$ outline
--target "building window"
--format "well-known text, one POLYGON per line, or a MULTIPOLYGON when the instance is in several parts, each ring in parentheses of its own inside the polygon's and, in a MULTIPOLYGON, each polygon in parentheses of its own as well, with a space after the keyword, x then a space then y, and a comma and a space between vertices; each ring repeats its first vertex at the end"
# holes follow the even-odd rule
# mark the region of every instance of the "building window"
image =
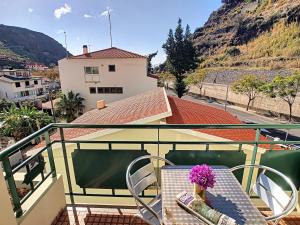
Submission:
POLYGON ((103 94, 104 93, 104 89, 102 87, 98 87, 97 90, 98 94, 103 94))
POLYGON ((96 94, 96 89, 97 88, 93 87, 88 88, 90 89, 90 94, 96 94))
POLYGON ((122 94, 123 92, 123 88, 121 87, 112 87, 111 89, 111 93, 113 93, 114 95, 114 93, 118 94, 122 94))
POLYGON ((116 70, 115 65, 109 65, 108 68, 109 72, 115 72, 116 70))
POLYGON ((37 85, 38 84, 38 80, 34 80, 34 84, 37 85))
POLYGON ((16 82, 15 84, 16 88, 19 88, 21 86, 20 83, 21 82, 16 82))
POLYGON ((98 94, 122 94, 123 92, 123 88, 121 87, 98 87, 97 90, 98 94))
POLYGON ((85 74, 99 74, 99 67, 84 67, 84 70, 85 74))
POLYGON ((25 86, 29 86, 30 84, 30 82, 29 81, 25 81, 25 86))

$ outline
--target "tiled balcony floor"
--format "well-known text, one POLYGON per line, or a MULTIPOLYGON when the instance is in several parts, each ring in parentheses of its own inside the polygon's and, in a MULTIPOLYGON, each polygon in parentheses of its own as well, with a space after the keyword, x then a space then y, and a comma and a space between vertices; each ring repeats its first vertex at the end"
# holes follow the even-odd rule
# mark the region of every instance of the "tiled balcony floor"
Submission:
POLYGON ((107 208, 106 206, 105 208, 98 206, 81 206, 78 205, 74 206, 69 206, 63 211, 57 217, 55 221, 53 221, 52 225, 149 225, 138 218, 133 218, 137 211, 133 208, 115 207, 107 208))
MULTIPOLYGON (((105 207, 105 208, 97 206, 81 206, 78 205, 74 206, 69 206, 59 214, 55 220, 51 225, 149 225, 138 218, 134 218, 133 216, 137 211, 133 208, 113 207, 109 208, 105 207)), ((290 216, 283 219, 277 225, 300 225, 300 216, 290 216)), ((270 214, 267 212, 263 211, 264 214, 270 214)))

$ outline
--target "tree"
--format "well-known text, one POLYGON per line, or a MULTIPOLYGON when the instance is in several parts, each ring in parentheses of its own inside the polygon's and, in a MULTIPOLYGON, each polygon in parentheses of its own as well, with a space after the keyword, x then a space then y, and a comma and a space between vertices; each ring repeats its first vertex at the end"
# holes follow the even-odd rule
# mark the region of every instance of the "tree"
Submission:
POLYGON ((153 72, 154 68, 153 67, 151 61, 157 54, 158 52, 157 50, 156 52, 149 54, 147 60, 148 65, 147 66, 148 74, 154 73, 153 72))
POLYGON ((226 54, 233 57, 237 56, 241 54, 240 49, 238 47, 232 46, 234 47, 230 47, 230 48, 226 50, 226 54))
POLYGON ((32 74, 34 76, 41 76, 45 78, 47 78, 52 81, 59 80, 59 72, 58 70, 53 68, 54 69, 49 69, 41 71, 33 71, 32 74))
POLYGON ((201 92, 203 85, 203 83, 207 75, 207 71, 204 69, 199 69, 187 75, 187 76, 185 80, 185 84, 186 82, 187 86, 195 86, 199 88, 199 93, 201 97, 201 92))
POLYGON ((279 75, 274 78, 271 83, 264 85, 263 90, 266 95, 272 98, 280 97, 278 98, 280 98, 288 104, 289 108, 289 120, 291 123, 292 117, 292 108, 296 97, 300 87, 300 74, 299 72, 295 72, 295 73, 289 76, 284 77, 284 76, 279 75))
POLYGON ((160 83, 162 83, 164 87, 166 87, 168 90, 168 82, 173 81, 174 81, 175 77, 169 72, 165 71, 166 72, 162 72, 158 74, 158 76, 160 83))
POLYGON ((52 121, 51 117, 47 114, 39 111, 34 108, 29 107, 25 106, 18 108, 13 104, 9 109, 5 110, 0 116, 0 120, 5 121, 1 128, 0 134, 4 136, 14 137, 17 141, 22 139, 41 128, 51 123, 52 121))
POLYGON ((251 101, 253 101, 262 90, 263 85, 265 85, 265 82, 254 75, 247 75, 238 80, 233 83, 232 88, 233 92, 239 94, 243 94, 247 96, 248 97, 247 110, 248 112, 250 105, 251 101))
POLYGON ((84 108, 83 102, 84 100, 85 99, 81 97, 79 93, 76 93, 76 95, 73 91, 69 91, 69 92, 65 94, 61 94, 60 99, 60 101, 56 103, 57 109, 57 110, 64 119, 66 119, 67 122, 70 122, 77 118, 82 112, 84 108))
POLYGON ((175 76, 175 91, 180 99, 187 91, 186 85, 184 81, 187 72, 191 71, 197 68, 198 61, 195 49, 192 42, 192 36, 188 24, 186 27, 185 34, 183 33, 183 29, 181 24, 181 20, 179 18, 177 27, 174 34, 172 29, 169 30, 168 38, 162 47, 163 47, 167 56, 166 62, 166 66, 169 72, 175 76))

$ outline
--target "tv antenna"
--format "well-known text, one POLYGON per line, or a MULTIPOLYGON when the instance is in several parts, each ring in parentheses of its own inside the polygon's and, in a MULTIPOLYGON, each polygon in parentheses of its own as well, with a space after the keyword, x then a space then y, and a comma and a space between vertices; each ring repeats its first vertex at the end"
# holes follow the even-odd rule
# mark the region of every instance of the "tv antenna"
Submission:
POLYGON ((91 52, 91 46, 93 46, 89 44, 88 47, 88 52, 91 52))
POLYGON ((112 46, 112 31, 111 18, 110 9, 108 9, 108 16, 109 20, 110 34, 110 38, 111 48, 112 46))
POLYGON ((110 40, 110 45, 112 48, 112 31, 111 16, 111 10, 108 6, 107 8, 108 9, 101 14, 103 16, 107 16, 109 21, 109 26, 110 40))

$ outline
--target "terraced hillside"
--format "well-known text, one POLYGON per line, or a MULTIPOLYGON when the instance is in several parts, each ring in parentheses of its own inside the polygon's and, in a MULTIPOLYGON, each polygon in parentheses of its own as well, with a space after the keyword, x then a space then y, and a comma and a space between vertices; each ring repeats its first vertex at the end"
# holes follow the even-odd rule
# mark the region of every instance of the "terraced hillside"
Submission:
POLYGON ((194 34, 194 44, 197 48, 199 56, 202 60, 202 67, 227 66, 238 66, 267 67, 272 69, 289 68, 300 68, 300 0, 223 0, 224 4, 220 9, 212 13, 209 19, 204 26, 196 30, 194 34))

